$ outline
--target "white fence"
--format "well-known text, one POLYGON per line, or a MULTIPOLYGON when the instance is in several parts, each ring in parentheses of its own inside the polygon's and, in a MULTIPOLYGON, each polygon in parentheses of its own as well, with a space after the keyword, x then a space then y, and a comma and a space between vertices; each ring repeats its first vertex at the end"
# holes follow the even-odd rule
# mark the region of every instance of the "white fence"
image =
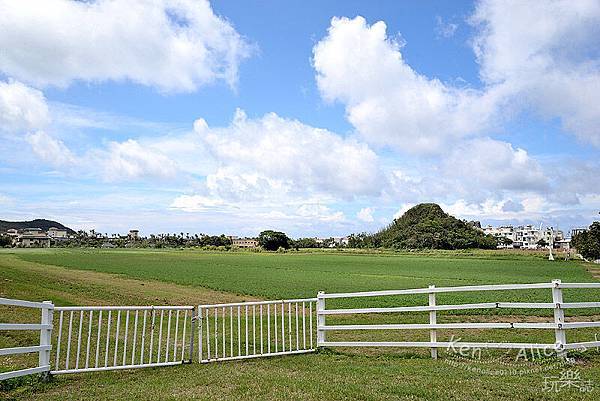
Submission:
POLYGON ((40 335, 39 344, 34 346, 6 348, 0 349, 0 356, 5 356, 30 353, 39 353, 38 366, 14 371, 0 373, 0 380, 38 373, 47 374, 50 370, 50 359, 53 303, 47 301, 42 303, 11 299, 0 298, 0 305, 4 306, 28 308, 39 309, 41 313, 41 318, 39 323, 0 323, 0 331, 24 330, 31 331, 39 331, 40 335))
POLYGON ((437 349, 457 346, 475 348, 523 348, 552 349, 563 357, 568 350, 600 347, 600 341, 578 342, 567 342, 566 332, 570 329, 600 327, 600 321, 565 321, 565 309, 600 308, 600 302, 563 302, 563 289, 600 289, 600 283, 563 283, 558 279, 550 283, 446 287, 346 293, 319 293, 316 298, 219 304, 192 306, 92 306, 56 307, 49 301, 42 303, 0 298, 0 305, 40 309, 41 313, 40 323, 0 323, 0 330, 34 330, 40 333, 39 345, 0 349, 0 356, 29 353, 39 353, 38 366, 0 374, 0 380, 36 373, 48 373, 57 374, 176 365, 193 361, 196 327, 198 336, 198 359, 201 363, 313 352, 318 347, 419 347, 430 348, 432 357, 437 358, 437 349), (554 330, 555 343, 461 342, 438 341, 437 331, 449 329, 531 329, 554 330), (502 309, 553 309, 554 322, 500 322, 438 323, 438 312, 461 310, 502 309), (552 303, 493 302, 441 305, 437 303, 436 294, 444 293, 543 290, 551 291, 552 303), (359 330, 429 330, 429 341, 327 341, 327 332, 359 330), (428 294, 428 305, 339 309, 326 309, 326 300, 331 299, 412 295, 428 294), (326 325, 326 317, 334 315, 387 314, 406 312, 429 312, 429 323, 383 324, 346 324, 326 325), (54 317, 54 334, 53 330, 53 310, 59 315, 54 317), (55 363, 51 369, 51 358, 55 363))
POLYGON ((199 345, 198 358, 201 363, 281 355, 305 353, 315 351, 313 314, 316 298, 303 299, 234 303, 210 305, 199 305, 198 310, 199 323, 198 328, 199 345))
POLYGON ((56 307, 55 311, 59 314, 56 328, 55 341, 54 365, 51 374, 58 374, 174 365, 191 362, 193 350, 193 327, 194 307, 190 306, 87 306, 85 307, 56 307))
POLYGON ((562 289, 600 289, 600 283, 563 283, 559 280, 555 280, 550 283, 504 285, 488 285, 438 288, 432 285, 428 288, 350 293, 318 293, 317 310, 317 346, 322 347, 420 347, 431 348, 431 356, 437 358, 437 349, 453 347, 523 349, 553 349, 563 357, 568 349, 584 349, 600 346, 600 341, 567 343, 566 330, 590 327, 600 327, 600 322, 565 322, 564 310, 578 308, 600 308, 600 302, 563 302, 562 289), (449 342, 437 341, 437 329, 549 329, 555 332, 555 344, 528 343, 480 342, 449 342), (552 309, 554 313, 554 322, 544 323, 535 322, 527 323, 500 322, 486 323, 437 323, 437 312, 444 311, 478 309, 492 309, 495 308, 526 309, 552 309), (552 294, 553 303, 494 302, 452 305, 436 305, 436 294, 443 293, 483 291, 530 290, 533 289, 548 289, 552 294), (326 309, 325 303, 326 299, 429 294, 429 305, 350 309, 326 309), (430 331, 430 341, 327 341, 326 335, 328 331, 381 330, 421 330, 430 331), (399 313, 402 312, 429 312, 429 323, 419 324, 400 324, 326 325, 326 316, 389 313, 399 313))

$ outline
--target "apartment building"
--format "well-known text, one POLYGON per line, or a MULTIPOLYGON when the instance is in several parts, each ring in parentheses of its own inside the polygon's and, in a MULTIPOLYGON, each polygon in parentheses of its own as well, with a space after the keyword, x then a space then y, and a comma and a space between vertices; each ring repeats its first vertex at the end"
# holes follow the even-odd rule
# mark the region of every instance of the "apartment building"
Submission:
POLYGON ((498 244, 498 248, 510 248, 533 249, 539 248, 538 241, 543 240, 548 244, 558 244, 562 247, 566 247, 569 242, 565 240, 563 232, 549 227, 543 230, 532 225, 517 226, 515 227, 510 225, 495 227, 489 225, 482 228, 483 233, 493 236, 499 240, 498 244), (502 239, 507 239, 511 241, 502 241, 502 239))

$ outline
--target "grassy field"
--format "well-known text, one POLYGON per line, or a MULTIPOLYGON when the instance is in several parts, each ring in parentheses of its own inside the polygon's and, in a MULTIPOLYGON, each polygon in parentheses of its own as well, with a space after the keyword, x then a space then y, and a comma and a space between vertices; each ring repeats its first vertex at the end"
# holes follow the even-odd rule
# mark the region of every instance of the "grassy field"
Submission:
MULTIPOLYGON (((544 282, 557 278, 571 282, 594 281, 595 271, 580 262, 548 262, 539 255, 519 255, 490 252, 448 252, 428 254, 297 253, 283 254, 237 253, 208 253, 190 250, 171 251, 123 250, 53 250, 0 251, 0 296, 36 300, 51 299, 58 305, 135 304, 192 304, 254 299, 271 299, 314 296, 318 290, 345 291, 424 287, 430 284, 443 285, 544 282)), ((544 376, 558 375, 562 369, 553 358, 524 363, 514 361, 514 353, 492 353, 483 361, 455 361, 447 354, 437 361, 429 360, 426 351, 396 350, 379 351, 342 349, 309 355, 206 365, 195 364, 170 368, 88 374, 57 378, 47 385, 26 378, 21 385, 0 387, 0 397, 19 399, 281 399, 457 399, 559 399, 567 395, 573 399, 595 399, 600 388, 591 393, 581 393, 572 387, 555 394, 542 392, 544 376)), ((483 338, 501 341, 553 341, 553 332, 494 331, 469 333, 473 339, 483 338)), ((581 355, 575 367, 584 379, 594 379, 600 387, 600 357, 596 351, 581 355)), ((400 316, 362 316, 353 323, 373 321, 402 322, 427 321, 424 313, 400 316)), ((441 323, 469 319, 473 321, 518 320, 514 315, 498 316, 493 312, 482 316, 440 316, 441 323)), ((0 337, 0 347, 15 346, 36 339, 13 333, 0 337)), ((371 300, 368 305, 392 303, 423 304, 426 298, 371 300)), ((549 293, 530 291, 512 294, 522 299, 548 301, 549 293)), ((440 298, 440 303, 484 300, 488 294, 440 298)), ((599 296, 572 292, 564 295, 567 300, 597 300, 599 296)), ((8 309, 0 310, 0 322, 24 318, 8 309)), ((403 339, 428 333, 377 333, 377 335, 403 339)), ((588 329, 578 334, 583 341, 593 339, 594 330, 588 329)), ((2 359, 0 366, 12 366, 19 361, 2 359)), ((526 320, 547 321, 548 316, 529 316, 526 320)), ((361 339, 369 333, 356 333, 350 339, 361 339)), ((440 332, 440 339, 451 334, 440 332)), ((583 311, 589 315, 598 311, 583 311)))

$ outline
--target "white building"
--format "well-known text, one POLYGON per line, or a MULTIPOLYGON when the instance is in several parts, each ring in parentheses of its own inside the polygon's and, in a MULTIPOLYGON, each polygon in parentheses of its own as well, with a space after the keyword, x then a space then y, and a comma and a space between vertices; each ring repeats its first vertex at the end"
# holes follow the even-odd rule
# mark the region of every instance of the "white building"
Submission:
POLYGON ((498 248, 513 248, 515 240, 515 231, 513 226, 506 226, 494 227, 490 225, 482 228, 484 234, 493 235, 498 241, 498 248), (503 243, 502 240, 504 238, 509 239, 512 243, 503 243))
POLYGON ((337 246, 347 246, 348 244, 348 237, 332 237, 324 238, 316 237, 314 238, 317 244, 323 246, 324 244, 328 247, 330 248, 334 248, 337 246))
POLYGON ((539 248, 538 242, 543 239, 548 245, 564 241, 564 236, 562 230, 554 230, 551 226, 542 231, 537 227, 530 225, 520 226, 514 227, 510 225, 505 226, 495 227, 489 225, 481 229, 484 233, 494 236, 498 241, 498 248, 510 248, 535 249, 539 248), (503 237, 511 241, 502 242, 503 237))
POLYGON ((236 246, 240 248, 255 248, 258 246, 258 242, 256 239, 250 238, 245 238, 231 237, 233 247, 234 246, 236 246))
POLYGON ((52 228, 49 228, 47 233, 48 237, 52 238, 53 239, 64 239, 68 238, 68 234, 66 229, 61 229, 54 227, 50 227, 52 228))

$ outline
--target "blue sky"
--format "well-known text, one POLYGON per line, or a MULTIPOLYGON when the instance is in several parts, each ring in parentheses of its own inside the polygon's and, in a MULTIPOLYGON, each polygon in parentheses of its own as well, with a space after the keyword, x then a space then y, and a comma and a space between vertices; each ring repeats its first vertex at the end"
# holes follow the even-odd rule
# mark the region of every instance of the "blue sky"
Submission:
POLYGON ((194 1, 124 2, 104 0, 83 3, 64 0, 19 2, 0 0, 0 89, 0 219, 52 218, 71 226, 111 233, 138 227, 143 232, 194 232, 254 235, 266 227, 284 230, 294 236, 337 235, 376 230, 417 202, 437 202, 451 214, 485 223, 542 223, 566 229, 590 224, 600 211, 600 42, 600 6, 593 1, 505 2, 290 1, 218 2, 194 1))

